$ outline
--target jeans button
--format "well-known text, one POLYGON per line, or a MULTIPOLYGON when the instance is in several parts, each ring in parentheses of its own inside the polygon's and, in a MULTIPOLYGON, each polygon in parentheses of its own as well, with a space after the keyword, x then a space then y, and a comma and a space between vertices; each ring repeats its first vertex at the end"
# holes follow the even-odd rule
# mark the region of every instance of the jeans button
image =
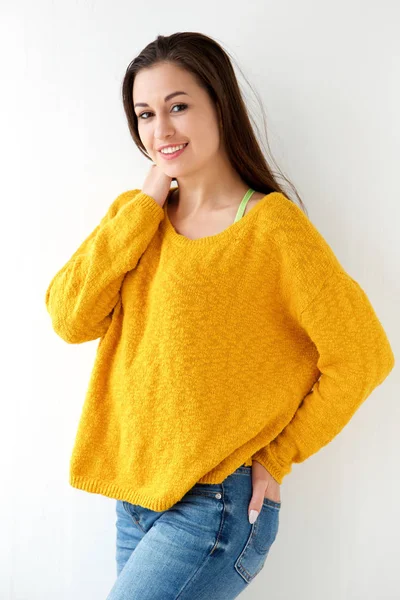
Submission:
POLYGON ((219 499, 222 497, 221 493, 216 493, 215 496, 218 500, 219 499))

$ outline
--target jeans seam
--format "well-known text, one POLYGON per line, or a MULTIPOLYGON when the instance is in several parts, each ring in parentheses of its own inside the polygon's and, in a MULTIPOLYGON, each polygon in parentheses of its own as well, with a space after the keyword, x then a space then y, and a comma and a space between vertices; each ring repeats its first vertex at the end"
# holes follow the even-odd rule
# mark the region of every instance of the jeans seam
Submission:
POLYGON ((222 481, 221 486, 222 492, 222 496, 221 501, 223 506, 222 509, 222 516, 220 522, 220 526, 215 543, 211 550, 210 554, 211 556, 216 549, 217 549, 221 536, 221 535, 225 521, 225 514, 226 510, 225 501, 225 491, 224 486, 222 481))
POLYGON ((221 483, 222 491, 222 497, 221 499, 223 503, 222 515, 220 523, 220 527, 218 532, 216 541, 213 546, 211 550, 205 558, 201 565, 198 568, 195 573, 193 573, 189 580, 185 584, 183 588, 181 589, 176 597, 176 600, 180 600, 179 599, 193 580, 204 566, 207 561, 217 547, 220 540, 221 534, 223 527, 225 519, 225 495, 224 490, 223 483, 221 483))

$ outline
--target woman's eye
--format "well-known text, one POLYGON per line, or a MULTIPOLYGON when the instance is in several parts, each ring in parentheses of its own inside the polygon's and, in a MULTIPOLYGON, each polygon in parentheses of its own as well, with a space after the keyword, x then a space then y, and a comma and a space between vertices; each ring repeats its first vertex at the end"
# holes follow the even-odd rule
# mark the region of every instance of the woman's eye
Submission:
MULTIPOLYGON (((148 120, 148 118, 144 118, 143 115, 152 114, 154 114, 148 111, 141 113, 138 118, 144 120, 148 120)), ((175 105, 171 108, 181 107, 185 107, 181 110, 184 110, 188 107, 187 106, 186 104, 178 104, 176 105, 175 105)), ((180 112, 182 111, 180 110, 176 112, 180 112)))
MULTIPOLYGON (((171 108, 181 107, 185 107, 181 110, 185 110, 187 107, 187 105, 186 104, 178 104, 176 105, 175 105, 171 108)), ((182 111, 177 111, 180 112, 182 111)))

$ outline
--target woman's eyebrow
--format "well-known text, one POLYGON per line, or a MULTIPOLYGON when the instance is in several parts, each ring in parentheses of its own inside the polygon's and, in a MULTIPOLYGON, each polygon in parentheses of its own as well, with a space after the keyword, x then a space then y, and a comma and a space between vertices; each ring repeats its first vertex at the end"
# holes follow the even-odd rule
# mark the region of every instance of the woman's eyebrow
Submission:
MULTIPOLYGON (((164 98, 164 102, 166 102, 175 96, 180 95, 188 95, 186 92, 182 91, 177 91, 168 95, 164 98)), ((142 107, 150 106, 146 103, 135 103, 134 105, 134 109, 137 106, 144 106, 142 107)))

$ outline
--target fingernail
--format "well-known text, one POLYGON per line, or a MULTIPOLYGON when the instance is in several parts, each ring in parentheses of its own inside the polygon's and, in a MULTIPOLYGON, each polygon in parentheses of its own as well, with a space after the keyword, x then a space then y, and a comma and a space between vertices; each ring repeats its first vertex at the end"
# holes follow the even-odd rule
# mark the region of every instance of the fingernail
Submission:
POLYGON ((259 514, 257 510, 252 509, 250 512, 249 516, 249 520, 250 524, 253 524, 256 520, 259 514))

